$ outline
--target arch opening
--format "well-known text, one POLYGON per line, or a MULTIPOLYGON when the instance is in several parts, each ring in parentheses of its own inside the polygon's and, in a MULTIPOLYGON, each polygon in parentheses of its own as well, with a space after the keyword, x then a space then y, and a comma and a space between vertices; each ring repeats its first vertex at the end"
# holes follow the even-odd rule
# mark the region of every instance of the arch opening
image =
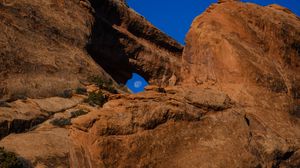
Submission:
POLYGON ((133 93, 138 93, 143 92, 145 87, 150 84, 142 77, 142 76, 136 73, 132 73, 132 78, 127 81, 126 84, 127 88, 133 93))

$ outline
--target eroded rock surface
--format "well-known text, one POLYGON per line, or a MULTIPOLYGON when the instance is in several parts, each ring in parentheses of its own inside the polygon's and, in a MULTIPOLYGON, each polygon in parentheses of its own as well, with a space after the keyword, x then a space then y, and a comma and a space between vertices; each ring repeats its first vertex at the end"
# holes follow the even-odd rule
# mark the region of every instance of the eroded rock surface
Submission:
MULTIPOLYGON (((298 110, 299 102, 299 97, 296 96, 299 89, 296 83, 300 83, 299 78, 300 73, 299 65, 300 61, 298 45, 300 36, 300 25, 299 18, 288 10, 277 5, 272 5, 264 7, 249 3, 244 3, 232 1, 221 2, 209 7, 204 13, 195 19, 189 32, 186 39, 187 45, 184 50, 182 72, 183 86, 195 85, 202 87, 213 88, 227 93, 231 99, 241 106, 241 108, 246 114, 245 116, 250 128, 251 136, 250 145, 265 146, 261 148, 265 152, 260 151, 256 154, 263 158, 256 160, 263 160, 267 158, 286 158, 283 156, 275 156, 277 146, 280 149, 294 148, 298 149, 300 131, 298 110), (264 143, 259 140, 263 131, 263 138, 264 143), (270 133, 275 136, 272 141, 269 137, 270 133), (285 145, 281 144, 285 140, 285 145)), ((286 156, 290 155, 287 160, 293 158, 297 167, 299 163, 299 153, 294 151, 283 154, 286 156)), ((285 167, 284 159, 271 164, 264 162, 259 164, 269 167, 285 167)), ((254 150, 253 154, 258 151, 254 150)))
POLYGON ((248 95, 257 100, 261 103, 262 96, 258 97, 254 95, 262 95, 260 92, 268 90, 276 95, 284 95, 292 99, 297 103, 299 89, 298 84, 300 81, 300 60, 299 53, 300 25, 299 18, 284 8, 277 5, 272 5, 264 7, 249 3, 245 3, 230 1, 225 3, 215 4, 211 6, 201 15, 195 19, 189 32, 186 39, 187 45, 184 50, 183 59, 182 77, 184 80, 183 84, 190 84, 214 86, 219 89, 228 91, 232 97, 246 104, 251 103, 247 100, 239 97, 248 95))
POLYGON ((179 79, 180 71, 180 59, 183 47, 172 39, 153 26, 141 16, 129 8, 123 1, 105 0, 53 0, 31 1, 21 0, 19 1, 0 1, 0 8, 0 40, 0 96, 4 99, 17 95, 23 95, 36 98, 57 96, 67 89, 73 89, 80 86, 89 76, 98 75, 105 79, 112 77, 119 83, 125 83, 131 76, 133 72, 138 72, 152 83, 162 85, 175 85, 179 79))
POLYGON ((10 134, 11 133, 21 133, 27 131, 33 127, 43 122, 48 118, 49 114, 46 113, 40 110, 33 102, 25 100, 18 100, 16 101, 11 103, 7 103, 4 107, 0 107, 0 119, 1 119, 0 123, 1 127, 0 134, 0 138, 2 138, 10 134))
POLYGON ((93 21, 93 17, 89 10, 83 6, 77 1, 72 0, 68 1, 56 0, 35 0, 31 1, 21 0, 19 1, 0 1, 0 40, 0 77, 1 81, 0 88, 0 97, 7 97, 17 95, 25 95, 31 97, 47 97, 61 94, 65 89, 79 87, 81 80, 85 80, 89 76, 97 74, 101 76, 110 76, 98 65, 94 61, 87 53, 84 49, 89 38, 91 32, 93 21))
MULTIPOLYGON (((64 2, 72 6, 74 16, 77 10, 82 11, 79 18, 87 24, 83 32, 91 39, 83 38, 77 46, 86 46, 89 53, 94 59, 92 64, 98 67, 94 60, 104 69, 103 74, 109 74, 117 81, 121 81, 129 77, 132 70, 138 71, 154 84, 147 87, 145 92, 137 94, 120 94, 112 93, 94 84, 83 83, 87 93, 73 94, 69 98, 51 97, 40 99, 27 99, 21 96, 16 96, 8 101, 0 101, 0 137, 0 145, 22 157, 33 167, 85 167, 89 168, 116 167, 179 167, 188 168, 199 167, 216 168, 225 167, 260 168, 292 168, 300 167, 300 95, 299 74, 300 57, 299 53, 300 23, 299 18, 286 9, 277 5, 263 7, 253 4, 239 2, 235 0, 222 0, 211 6, 201 15, 194 20, 186 39, 187 45, 181 58, 180 54, 182 47, 154 27, 143 18, 127 7, 124 1, 113 0, 85 1, 57 1, 54 6, 58 9, 64 9, 64 2), (93 95, 97 97, 105 100, 103 106, 89 103, 86 99, 93 95), (35 122, 42 116, 44 118, 35 122), (115 71, 118 67, 121 71, 115 71)), ((18 3, 1 3, 1 17, 8 18, 21 3, 32 6, 34 12, 39 5, 35 1, 29 2, 18 1, 18 3)), ((62 43, 69 49, 74 43, 62 43)), ((64 14, 59 13, 62 19, 68 13, 66 9, 64 14)), ((41 36, 46 39, 51 40, 49 36, 41 36)), ((86 53, 79 58, 86 59, 86 53)), ((50 5, 45 0, 40 3, 50 5)), ((57 15, 49 13, 50 18, 57 15)), ((64 39, 62 35, 56 37, 64 39)), ((80 40, 82 36, 75 37, 80 40)))
MULTIPOLYGON (((196 138, 201 135, 194 131, 199 129, 204 130, 203 127, 197 126, 206 120, 205 118, 211 114, 222 113, 231 109, 233 102, 223 93, 213 93, 209 90, 203 89, 199 90, 198 96, 205 95, 207 99, 203 105, 203 100, 193 97, 192 90, 184 90, 184 88, 165 88, 172 91, 165 93, 150 91, 135 95, 120 95, 112 96, 110 101, 101 108, 89 107, 85 105, 78 106, 78 108, 88 108, 89 113, 72 119, 72 125, 68 125, 63 128, 58 128, 47 122, 43 123, 39 127, 32 131, 24 134, 11 135, 2 140, 0 144, 10 150, 16 152, 24 158, 32 161, 33 166, 43 165, 48 166, 52 158, 59 158, 64 157, 72 167, 122 167, 126 166, 135 167, 136 165, 143 166, 149 165, 156 166, 161 166, 166 165, 172 162, 171 156, 165 157, 179 148, 183 148, 187 143, 191 143, 196 138), (48 152, 39 149, 47 143, 48 152), (220 110, 215 112, 211 110, 215 108, 217 103, 220 110), (183 142, 176 144, 184 134, 183 142), (187 132, 183 130, 189 127, 191 130, 187 132), (20 151, 20 145, 26 143, 20 151), (29 152, 32 150, 37 150, 36 152, 29 152), (152 153, 153 157, 147 156, 152 153), (46 139, 47 136, 52 138, 46 139)), ((240 117, 241 123, 247 128, 243 116, 240 117)), ((172 156, 180 158, 180 153, 173 153, 172 156)), ((63 165, 63 162, 52 164, 58 166, 63 165)))
POLYGON ((147 79, 150 83, 164 86, 177 84, 180 79, 181 56, 183 48, 182 46, 156 28, 144 18, 131 9, 122 1, 106 0, 96 1, 98 0, 91 0, 91 5, 95 11, 94 15, 96 20, 93 30, 90 44, 88 44, 87 49, 94 59, 116 80, 123 83, 130 78, 132 72, 137 72, 147 79))

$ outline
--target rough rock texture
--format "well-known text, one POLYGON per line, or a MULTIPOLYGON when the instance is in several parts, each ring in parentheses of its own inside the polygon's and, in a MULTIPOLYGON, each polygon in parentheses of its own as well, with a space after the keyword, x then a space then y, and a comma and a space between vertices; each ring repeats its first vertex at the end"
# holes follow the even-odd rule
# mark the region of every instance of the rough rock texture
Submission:
POLYGON ((50 118, 52 114, 65 111, 66 110, 76 106, 83 101, 84 98, 81 96, 74 96, 68 99, 65 98, 55 97, 43 99, 34 99, 18 100, 8 103, 4 103, 0 104, 0 138, 4 137, 11 133, 20 133, 25 132, 31 129, 37 125, 42 123, 50 118))
POLYGON ((5 106, 0 107, 0 119, 1 117, 0 126, 0 138, 2 138, 6 136, 11 133, 19 133, 24 132, 37 125, 45 121, 49 115, 48 114, 43 112, 38 108, 36 106, 34 103, 23 100, 19 100, 11 103, 6 103, 5 106))
POLYGON ((85 80, 89 75, 98 74, 102 76, 106 74, 101 67, 97 65, 84 49, 90 35, 93 21, 93 17, 91 13, 77 1, 43 0, 34 0, 30 1, 24 0, 16 1, 0 1, 0 54, 0 96, 6 95, 10 96, 19 95, 26 95, 32 97, 45 97, 61 94, 65 88, 74 88, 80 85, 80 80, 85 80))
MULTIPOLYGON (((225 3, 215 4, 211 6, 201 15, 195 19, 189 32, 186 39, 187 45, 184 50, 183 57, 182 79, 184 79, 183 84, 187 86, 192 85, 211 88, 225 92, 236 102, 241 106, 249 123, 250 129, 256 128, 251 131, 251 140, 249 144, 258 143, 257 138, 264 139, 266 145, 271 143, 267 141, 279 142, 282 140, 272 139, 266 134, 258 135, 252 134, 259 132, 263 129, 272 129, 274 134, 287 141, 285 145, 279 144, 269 149, 260 148, 264 154, 282 149, 286 146, 299 148, 300 125, 299 124, 299 99, 300 67, 300 55, 299 51, 300 37, 300 21, 298 17, 286 9, 277 5, 271 5, 266 7, 262 7, 254 4, 229 1, 225 3)), ((261 152, 257 152, 261 157, 265 157, 261 152)), ((299 164, 299 153, 297 155, 297 164, 299 164)))
MULTIPOLYGON (((34 166, 42 165, 51 166, 51 160, 57 160, 52 166, 65 166, 69 164, 73 167, 128 167, 159 166, 164 167, 169 164, 173 164, 175 167, 176 162, 173 162, 174 157, 182 158, 182 153, 174 152, 184 148, 189 144, 191 149, 184 149, 188 151, 193 148, 193 141, 203 136, 201 132, 206 130, 204 127, 200 126, 202 122, 214 122, 214 116, 208 117, 212 114, 221 113, 226 112, 226 115, 233 115, 228 112, 233 104, 226 94, 213 91, 209 89, 198 89, 195 93, 195 88, 189 90, 177 88, 166 88, 165 93, 150 91, 135 95, 112 95, 109 102, 105 104, 102 108, 91 107, 83 104, 76 107, 90 111, 85 115, 72 119, 72 125, 59 129, 48 123, 44 123, 34 130, 28 133, 8 136, 0 142, 0 146, 5 146, 8 150, 15 151, 24 158, 31 161, 34 166), (42 147, 47 144, 47 148, 42 147)), ((201 162, 196 153, 192 157, 195 161, 185 160, 191 164, 197 164, 201 162)), ((243 129, 249 129, 243 117, 244 116, 240 116, 240 124, 244 125, 243 129)), ((245 131, 246 136, 249 131, 245 131)), ((247 136, 243 138, 247 141, 247 136)))
POLYGON ((78 0, 35 0, 31 1, 22 0, 18 1, 0 1, 0 54, 0 98, 4 96, 7 97, 18 95, 25 95, 31 97, 47 97, 61 94, 66 89, 75 88, 81 85, 81 82, 86 80, 89 76, 97 75, 107 79, 111 75, 118 83, 125 83, 131 76, 132 72, 138 72, 145 76, 152 83, 168 85, 169 83, 174 85, 180 72, 179 60, 182 50, 182 46, 161 32, 153 26, 142 17, 127 7, 123 1, 101 0, 86 1, 78 0))
MULTIPOLYGON (((286 138, 287 134, 291 134, 297 137, 299 132, 299 127, 294 120, 294 128, 289 127, 289 123, 280 123, 281 129, 287 131, 285 135, 281 134, 276 127, 258 116, 249 112, 231 99, 226 93, 206 88, 192 87, 170 87, 157 89, 158 87, 150 86, 146 92, 134 95, 119 94, 109 96, 109 100, 102 108, 89 106, 81 103, 65 111, 40 125, 31 131, 21 134, 11 134, 0 141, 0 146, 4 146, 7 150, 15 152, 23 158, 29 161, 33 167, 150 167, 261 167, 299 167, 299 143, 295 137, 286 138), (58 118, 71 118, 71 123, 64 126, 55 126, 50 122, 58 118), (67 115, 79 109, 88 112, 81 116, 67 115)), ((272 122, 276 124, 277 120, 272 122)))
MULTIPOLYGON (((218 168, 222 167, 261 168, 300 168, 300 52, 300 19, 286 9, 277 5, 263 7, 253 4, 242 3, 234 0, 221 0, 207 9, 204 13, 195 19, 187 36, 183 56, 180 57, 181 46, 160 32, 143 18, 127 7, 123 0, 76 1, 64 2, 84 7, 92 21, 90 40, 83 40, 88 52, 100 66, 118 82, 126 79, 133 70, 139 72, 156 85, 147 86, 145 92, 137 94, 113 94, 100 87, 83 83, 88 93, 74 94, 69 98, 51 97, 40 99, 27 99, 21 96, 16 96, 8 102, 4 101, 0 102, 0 145, 20 156, 33 167, 75 167, 93 168, 112 167, 177 167, 190 168, 197 167, 218 168), (96 93, 104 97, 106 102, 102 108, 83 100, 96 93), (115 71, 118 67, 122 71, 115 71), (36 122, 43 115, 43 119, 36 122)), ((16 4, 2 4, 1 11, 16 4)))
POLYGON ((131 77, 132 72, 137 72, 147 79, 150 83, 164 86, 169 85, 175 85, 180 78, 180 60, 183 48, 182 46, 156 28, 144 18, 129 8, 124 2, 116 0, 103 0, 99 1, 93 0, 91 4, 95 11, 95 16, 96 22, 94 26, 90 44, 87 47, 88 51, 97 62, 117 81, 123 83, 131 77))
POLYGON ((299 113, 297 109, 299 105, 300 61, 299 51, 300 39, 300 25, 299 18, 287 10, 277 5, 271 5, 266 7, 262 7, 254 4, 248 4, 237 2, 227 2, 213 5, 203 14, 196 18, 190 31, 187 36, 187 45, 184 50, 183 59, 182 78, 184 79, 183 83, 188 85, 193 84, 213 87, 228 92, 233 99, 246 106, 269 106, 272 110, 277 109, 281 111, 289 111, 297 117, 299 113))

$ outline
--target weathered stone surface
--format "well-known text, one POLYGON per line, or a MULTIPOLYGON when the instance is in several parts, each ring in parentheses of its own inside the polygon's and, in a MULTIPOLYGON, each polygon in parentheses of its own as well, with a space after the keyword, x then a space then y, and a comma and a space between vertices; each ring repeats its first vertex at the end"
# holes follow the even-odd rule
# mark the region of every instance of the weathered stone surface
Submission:
MULTIPOLYGON (((194 20, 192 27, 186 38, 187 44, 184 51, 183 60, 182 76, 184 85, 195 85, 212 88, 226 92, 233 100, 243 105, 253 109, 252 112, 271 121, 275 110, 278 115, 276 120, 281 119, 281 123, 286 123, 286 119, 290 118, 289 110, 293 114, 297 114, 296 110, 290 110, 299 104, 298 91, 298 87, 296 83, 300 83, 300 68, 299 64, 300 60, 299 54, 297 46, 300 38, 300 22, 297 16, 277 5, 271 5, 266 7, 262 7, 254 4, 237 2, 229 2, 227 3, 215 4, 210 7, 201 15, 194 20)), ((276 128, 284 133, 284 129, 276 128)))
POLYGON ((89 113, 72 119, 72 125, 58 128, 45 123, 35 130, 25 134, 11 135, 0 141, 0 145, 20 155, 24 158, 31 161, 34 166, 44 165, 48 166, 77 167, 168 167, 215 167, 254 167, 261 166, 270 167, 278 165, 299 166, 299 142, 292 138, 287 139, 278 135, 277 130, 273 130, 273 126, 253 114, 244 111, 248 111, 232 101, 229 106, 215 109, 216 104, 227 104, 229 97, 220 92, 200 88, 195 92, 195 88, 170 87, 165 89, 166 93, 155 91, 149 91, 135 95, 121 95, 112 99, 101 108, 89 107, 85 105, 77 106, 83 108, 89 108, 89 113), (47 142, 47 148, 44 147, 47 142), (194 97, 196 93, 198 97, 194 97))
POLYGON ((38 130, 24 134, 13 134, 7 137, 1 141, 1 146, 5 146, 7 150, 15 152, 27 159, 31 161, 32 167, 42 168, 47 167, 69 167, 70 163, 69 162, 69 157, 68 155, 70 151, 70 145, 71 141, 69 139, 67 130, 63 128, 50 128, 46 129, 38 130), (15 141, 15 138, 20 139, 20 141, 15 141))
POLYGON ((32 99, 32 101, 36 103, 41 109, 47 112, 55 113, 56 112, 60 112, 71 108, 82 102, 83 102, 84 98, 83 97, 75 96, 71 97, 73 98, 67 99, 69 98, 54 97, 42 99, 32 99))
POLYGON ((195 19, 186 39, 187 43, 183 56, 184 65, 183 70, 183 81, 198 84, 213 83, 226 87, 223 85, 244 85, 244 84, 261 86, 277 93, 287 93, 291 88, 291 83, 295 80, 299 82, 299 54, 297 47, 300 36, 300 23, 298 17, 293 14, 280 10, 273 5, 266 7, 262 7, 254 4, 237 2, 231 2, 229 3, 215 4, 210 7, 201 15, 195 19))
POLYGON ((7 107, 0 107, 0 139, 6 136, 11 133, 21 133, 29 130, 35 126, 43 122, 48 118, 49 114, 43 112, 38 108, 34 102, 27 100, 18 100, 16 101, 11 103, 7 103, 7 107))
MULTIPOLYGON (((297 111, 299 102, 299 98, 297 96, 300 71, 299 67, 300 59, 298 50, 296 46, 300 38, 300 23, 299 18, 286 9, 277 5, 271 5, 266 7, 262 7, 254 4, 229 1, 225 3, 215 4, 211 6, 201 15, 195 19, 189 32, 186 39, 187 46, 185 47, 183 57, 182 77, 183 81, 182 84, 188 87, 195 85, 199 87, 208 88, 225 92, 240 108, 245 114, 245 119, 249 127, 249 144, 245 145, 249 148, 252 154, 255 155, 258 166, 267 167, 280 167, 299 166, 298 153, 300 130, 299 116, 297 111)), ((239 157, 237 160, 241 161, 243 157, 239 157)))
MULTIPOLYGON (((124 95, 118 98, 111 100, 100 109, 89 107, 89 113, 72 119, 72 125, 64 128, 58 129, 46 123, 42 124, 40 127, 29 133, 14 135, 10 135, 0 142, 0 145, 20 155, 24 158, 31 161, 34 166, 41 164, 47 165, 47 161, 55 158, 59 159, 65 156, 65 161, 74 167, 86 167, 88 162, 90 167, 119 167, 139 165, 168 165, 160 163, 151 163, 156 160, 166 160, 169 164, 171 161, 164 155, 178 149, 175 141, 185 134, 183 143, 179 147, 183 147, 185 143, 192 143, 191 138, 199 133, 191 131, 188 133, 184 133, 184 129, 189 128, 197 130, 198 125, 206 120, 205 117, 219 102, 221 93, 217 94, 207 94, 205 90, 199 90, 199 96, 208 96, 205 105, 201 106, 202 100, 192 99, 183 97, 181 92, 177 91, 171 94, 151 91, 135 95, 124 95), (151 151, 157 154, 154 158, 147 155, 151 151), (31 141, 24 145, 21 151, 17 148, 28 141, 31 141), (157 149, 155 146, 160 145, 161 141, 166 144, 157 149), (190 104, 191 99, 198 104, 196 105, 190 104), (117 142, 114 137, 119 137, 121 141, 117 142), (161 149, 165 149, 165 153, 160 153, 161 149), (43 149, 52 150, 44 153, 43 149), (182 126, 177 135, 176 130, 182 126), (48 143, 47 148, 41 147, 48 143), (38 150, 35 152, 29 152, 32 150, 38 150), (112 151, 119 151, 117 156, 117 153, 112 151), (71 136, 66 137, 67 133, 71 136), (52 138, 46 139, 47 136, 52 138), (133 154, 134 158, 130 158, 133 154), (147 159, 143 159, 146 155, 147 159), (125 160, 130 159, 130 162, 125 160)), ((53 164, 53 165, 67 167, 63 162, 53 164)), ((241 116, 242 124, 246 126, 243 116, 241 116)), ((181 90, 181 88, 173 88, 173 90, 181 90)), ((186 97, 191 97, 186 91, 186 97)), ((173 156, 178 156, 175 152, 173 156)), ((203 130, 205 128, 198 126, 203 130)))
POLYGON ((30 1, 22 0, 18 1, 0 1, 0 80, 0 97, 7 97, 20 94, 32 97, 47 97, 61 94, 66 88, 75 88, 80 85, 80 80, 85 80, 88 76, 97 74, 104 77, 110 76, 99 67, 84 49, 88 41, 91 32, 93 21, 93 17, 91 12, 77 1, 71 0, 67 1, 59 0, 34 0, 30 1))
POLYGON ((150 83, 164 86, 169 85, 175 85, 180 79, 180 61, 183 48, 182 46, 156 28, 144 18, 131 9, 123 2, 116 0, 104 0, 100 1, 92 0, 91 5, 95 11, 95 17, 96 21, 93 30, 91 41, 87 47, 88 51, 95 60, 116 80, 123 83, 131 77, 132 72, 137 72, 147 79, 150 83))
MULTIPOLYGON (((232 0, 222 1, 209 7, 203 14, 196 18, 186 39, 187 45, 181 58, 181 46, 160 32, 144 19, 127 7, 124 1, 111 0, 92 1, 70 1, 64 3, 75 3, 72 15, 77 15, 75 2, 84 8, 91 20, 81 19, 93 24, 87 26, 92 29, 90 42, 83 40, 89 53, 117 82, 127 78, 132 70, 137 70, 155 85, 148 86, 145 92, 137 94, 112 94, 101 89, 108 101, 101 107, 92 106, 82 101, 89 93, 100 91, 96 85, 85 86, 88 93, 84 95, 75 95, 69 99, 54 97, 39 99, 27 99, 22 95, 15 95, 9 102, 0 101, 0 135, 5 138, 0 140, 0 145, 29 161, 33 167, 87 167, 92 168, 113 167, 178 167, 189 168, 198 167, 217 168, 224 167, 241 168, 264 167, 269 168, 300 167, 300 114, 299 67, 300 59, 299 54, 300 22, 299 18, 286 9, 277 5, 263 7, 253 4, 238 2, 232 0), (44 114, 48 120, 32 128, 32 120, 44 114), (114 70, 119 67, 123 73, 114 70), (176 86, 165 86, 163 85, 181 84, 176 86)), ((35 3, 33 12, 38 5, 36 1, 24 3, 30 6, 35 3)), ((0 9, 5 9, 16 4, 4 4, 0 9)), ((49 18, 53 17, 54 13, 49 13, 49 18)), ((59 39, 65 36, 57 35, 59 39)), ((65 9, 60 6, 56 9, 65 9)), ((50 81, 50 86, 55 87, 50 81)))
POLYGON ((165 92, 168 93, 174 94, 175 93, 179 96, 183 97, 187 102, 187 103, 191 104, 200 108, 207 108, 207 110, 217 111, 226 109, 230 107, 234 102, 230 99, 228 95, 222 92, 214 90, 207 88, 204 89, 200 87, 191 87, 187 88, 183 87, 167 87, 169 88, 165 88, 165 92))
POLYGON ((62 0, 34 0, 29 2, 25 0, 18 1, 0 1, 0 73, 0 98, 5 99, 17 95, 24 95, 33 98, 39 98, 60 95, 65 89, 74 88, 81 86, 81 82, 86 80, 89 76, 96 75, 106 79, 112 76, 118 83, 125 83, 131 76, 132 72, 137 72, 143 75, 152 83, 163 85, 176 84, 180 74, 180 58, 183 48, 182 46, 153 26, 141 16, 128 8, 124 1, 104 0, 70 0, 66 1, 62 0))

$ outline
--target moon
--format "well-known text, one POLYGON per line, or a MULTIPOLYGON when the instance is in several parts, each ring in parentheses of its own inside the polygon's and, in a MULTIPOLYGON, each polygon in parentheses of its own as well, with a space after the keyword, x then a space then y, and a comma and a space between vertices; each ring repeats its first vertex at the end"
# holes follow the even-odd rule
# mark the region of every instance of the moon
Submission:
POLYGON ((140 88, 142 85, 142 81, 135 81, 134 84, 135 89, 136 88, 140 88))

